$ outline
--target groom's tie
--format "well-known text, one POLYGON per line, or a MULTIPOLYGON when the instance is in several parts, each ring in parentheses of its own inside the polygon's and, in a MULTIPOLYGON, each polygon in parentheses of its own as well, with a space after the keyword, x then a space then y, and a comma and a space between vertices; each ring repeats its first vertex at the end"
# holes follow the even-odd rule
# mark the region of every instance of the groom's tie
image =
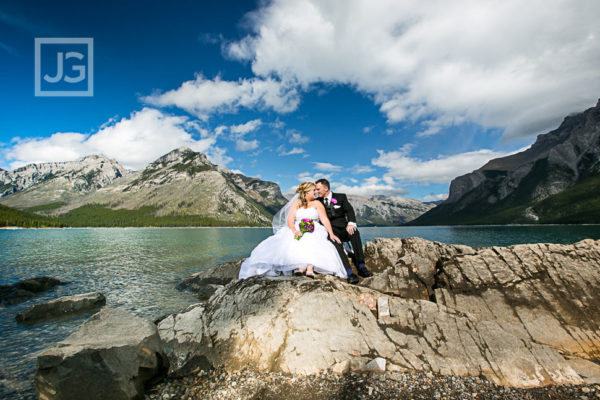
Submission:
POLYGON ((329 204, 329 202, 328 198, 325 198, 324 200, 326 208, 329 204))

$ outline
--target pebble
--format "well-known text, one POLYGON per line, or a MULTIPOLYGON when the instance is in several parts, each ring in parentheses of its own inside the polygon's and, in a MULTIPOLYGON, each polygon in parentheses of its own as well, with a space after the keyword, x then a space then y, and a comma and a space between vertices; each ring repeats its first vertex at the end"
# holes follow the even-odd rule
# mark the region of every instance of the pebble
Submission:
POLYGON ((519 389, 495 385, 481 378, 449 376, 418 372, 387 372, 383 374, 358 374, 352 373, 342 376, 326 372, 319 375, 297 376, 268 372, 261 373, 248 369, 231 373, 221 369, 206 371, 199 371, 182 378, 167 378, 146 390, 145 399, 152 400, 184 399, 189 400, 222 400, 226 399, 297 400, 348 400, 352 399, 377 400, 399 399, 482 400, 500 399, 505 400, 554 400, 589 399, 600 394, 600 385, 576 385, 553 386, 531 389, 519 389))

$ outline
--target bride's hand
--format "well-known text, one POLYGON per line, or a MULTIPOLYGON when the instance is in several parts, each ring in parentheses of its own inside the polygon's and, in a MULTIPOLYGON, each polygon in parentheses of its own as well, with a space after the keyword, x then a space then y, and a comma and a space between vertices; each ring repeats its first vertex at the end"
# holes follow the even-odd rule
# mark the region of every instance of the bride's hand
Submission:
POLYGON ((333 242, 341 243, 341 241, 335 234, 331 234, 333 235, 330 235, 331 240, 335 241, 333 242))
POLYGON ((302 232, 298 230, 295 230, 294 232, 294 236, 302 236, 302 232))

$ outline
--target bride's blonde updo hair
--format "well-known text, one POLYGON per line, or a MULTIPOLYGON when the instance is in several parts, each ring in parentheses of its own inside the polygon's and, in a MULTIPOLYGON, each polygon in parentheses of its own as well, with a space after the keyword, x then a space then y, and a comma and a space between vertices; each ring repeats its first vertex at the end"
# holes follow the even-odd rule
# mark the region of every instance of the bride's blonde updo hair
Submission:
POLYGON ((298 187, 295 193, 299 193, 299 198, 301 202, 301 207, 306 209, 308 205, 308 201, 306 199, 306 194, 311 191, 315 190, 315 184, 311 182, 302 182, 298 187))

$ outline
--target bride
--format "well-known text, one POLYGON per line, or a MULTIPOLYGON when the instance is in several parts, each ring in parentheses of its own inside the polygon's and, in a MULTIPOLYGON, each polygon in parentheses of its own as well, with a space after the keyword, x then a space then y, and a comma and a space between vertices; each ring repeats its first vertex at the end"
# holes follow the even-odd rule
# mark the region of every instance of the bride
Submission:
POLYGON ((328 239, 328 235, 334 241, 340 244, 340 239, 334 235, 324 207, 320 202, 315 199, 315 185, 310 182, 305 182, 299 185, 295 195, 275 216, 273 220, 274 234, 263 241, 253 250, 249 258, 242 263, 238 279, 243 279, 257 275, 277 276, 281 274, 288 275, 292 274, 296 275, 305 274, 310 277, 314 278, 314 273, 331 274, 346 279, 347 273, 335 247, 328 239), (314 231, 302 233, 299 224, 304 219, 310 219, 314 224, 314 231))

